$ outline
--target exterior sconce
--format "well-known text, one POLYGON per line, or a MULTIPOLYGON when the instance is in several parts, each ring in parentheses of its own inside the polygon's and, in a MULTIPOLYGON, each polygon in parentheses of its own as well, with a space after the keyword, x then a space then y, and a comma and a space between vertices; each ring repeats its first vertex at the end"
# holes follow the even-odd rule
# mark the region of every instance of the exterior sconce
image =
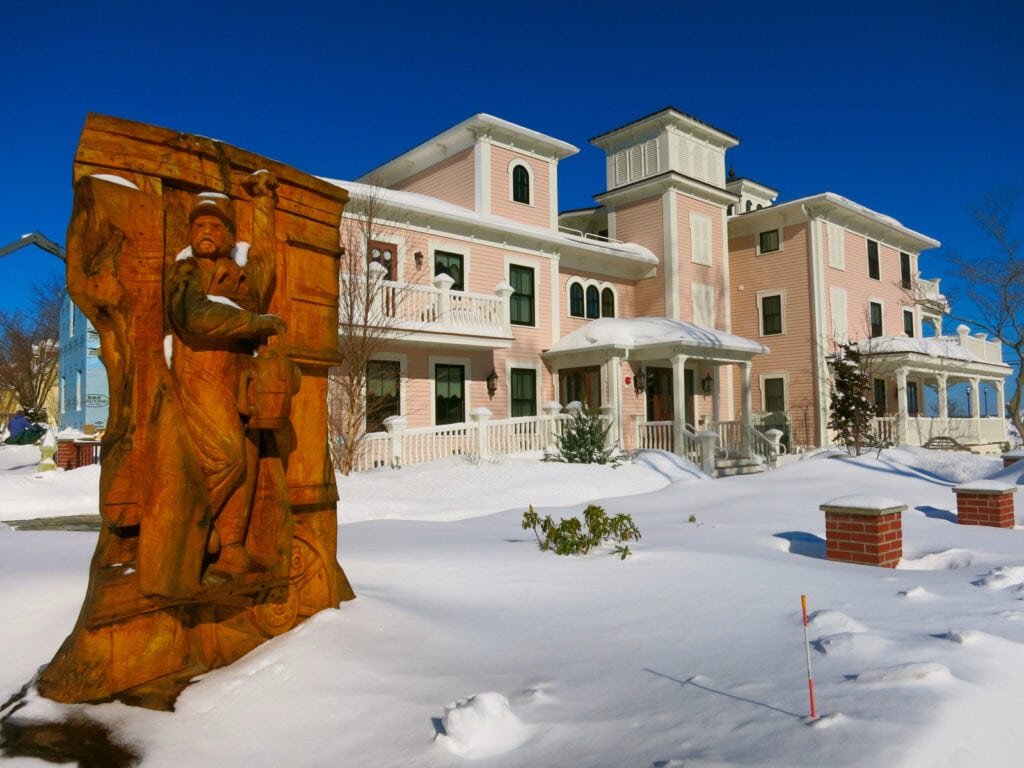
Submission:
POLYGON ((414 256, 415 264, 417 268, 422 267, 424 259, 424 254, 420 251, 415 251, 414 256))
POLYGON ((634 376, 634 389, 637 395, 643 394, 646 387, 646 371, 642 370, 634 376))
POLYGON ((487 392, 490 398, 493 398, 497 390, 498 376, 495 370, 493 368, 491 372, 485 379, 486 383, 487 392))
POLYGON ((712 376, 710 373, 704 377, 701 382, 702 391, 704 395, 711 395, 713 391, 714 381, 712 376))

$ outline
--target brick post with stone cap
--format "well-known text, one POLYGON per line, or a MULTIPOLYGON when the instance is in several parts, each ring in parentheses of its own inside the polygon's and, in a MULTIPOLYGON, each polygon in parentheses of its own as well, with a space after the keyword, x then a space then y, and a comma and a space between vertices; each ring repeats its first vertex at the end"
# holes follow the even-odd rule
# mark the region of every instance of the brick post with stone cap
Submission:
POLYGON ((840 497, 819 506, 826 516, 826 557, 830 560, 895 568, 902 556, 902 513, 908 506, 894 499, 860 494, 840 497))
POLYGON ((952 488, 957 498, 958 524, 963 525, 976 525, 1003 528, 1013 528, 1015 524, 1014 494, 1017 489, 1016 485, 994 480, 978 480, 964 483, 952 488))

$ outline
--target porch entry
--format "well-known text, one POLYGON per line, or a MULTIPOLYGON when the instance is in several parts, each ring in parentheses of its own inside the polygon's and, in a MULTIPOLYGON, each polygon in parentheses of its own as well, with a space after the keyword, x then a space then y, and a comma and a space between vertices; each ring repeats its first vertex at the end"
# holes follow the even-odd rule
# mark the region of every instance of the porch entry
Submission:
MULTIPOLYGON (((674 421, 673 388, 672 368, 647 366, 646 371, 646 416, 648 421, 674 421)), ((693 370, 684 369, 684 377, 686 412, 686 425, 693 430, 696 407, 693 370)))
POLYGON ((569 403, 575 401, 581 402, 594 412, 601 407, 600 366, 588 366, 575 368, 563 369, 559 372, 559 396, 560 404, 564 407, 569 403))

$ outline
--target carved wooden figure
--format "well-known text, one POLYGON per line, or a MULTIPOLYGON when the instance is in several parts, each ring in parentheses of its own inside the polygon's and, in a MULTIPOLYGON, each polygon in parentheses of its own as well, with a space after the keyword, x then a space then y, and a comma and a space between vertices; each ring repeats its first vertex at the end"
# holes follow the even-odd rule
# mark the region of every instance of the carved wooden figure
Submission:
POLYGON ((74 204, 67 242, 68 291, 97 328, 110 385, 111 411, 103 441, 100 498, 103 525, 91 567, 87 594, 76 626, 37 683, 41 694, 66 703, 118 699, 153 708, 169 708, 192 677, 228 663, 315 613, 355 597, 337 560, 336 487, 327 448, 326 371, 337 363, 338 227, 347 197, 343 190, 283 165, 212 140, 104 116, 88 116, 74 165, 74 204))

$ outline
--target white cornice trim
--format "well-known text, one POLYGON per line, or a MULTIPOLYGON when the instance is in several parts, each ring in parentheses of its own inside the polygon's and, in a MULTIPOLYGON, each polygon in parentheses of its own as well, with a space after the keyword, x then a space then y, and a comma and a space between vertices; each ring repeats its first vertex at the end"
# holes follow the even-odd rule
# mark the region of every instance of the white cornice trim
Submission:
POLYGON ((668 171, 594 196, 595 201, 607 206, 618 206, 660 195, 669 189, 674 189, 714 205, 727 205, 738 201, 740 197, 728 191, 674 171, 668 171))

